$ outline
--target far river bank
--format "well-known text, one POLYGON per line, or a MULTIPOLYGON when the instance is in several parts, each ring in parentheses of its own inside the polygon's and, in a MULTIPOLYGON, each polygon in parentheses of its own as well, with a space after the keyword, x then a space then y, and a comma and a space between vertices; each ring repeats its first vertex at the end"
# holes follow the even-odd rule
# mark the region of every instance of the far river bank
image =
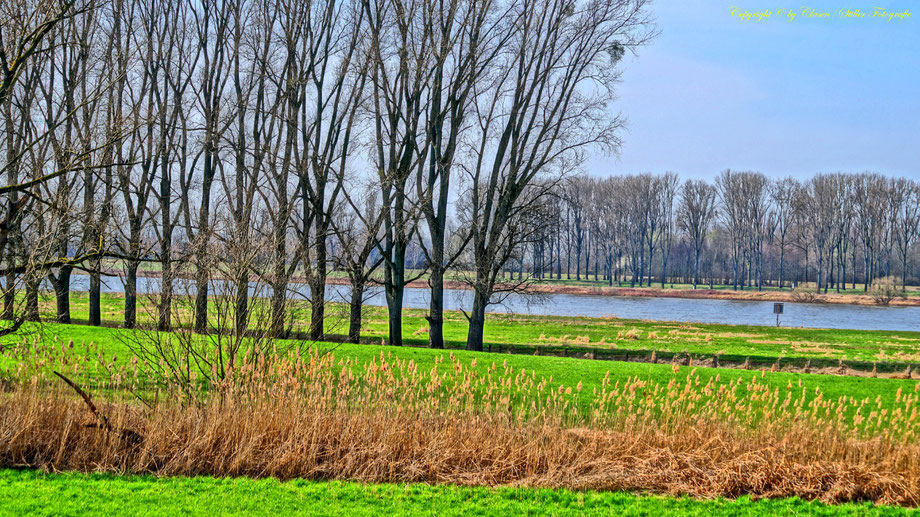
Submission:
MULTIPOLYGON (((632 298, 670 298, 712 300, 728 300, 795 303, 838 304, 869 306, 877 306, 876 301, 859 287, 840 292, 830 290, 826 293, 803 296, 797 292, 770 290, 759 291, 749 288, 741 290, 700 288, 695 290, 690 288, 630 287, 621 287, 601 285, 571 285, 537 281, 530 284, 527 288, 529 292, 540 294, 560 294, 580 296, 602 296, 632 298)), ((908 296, 891 300, 888 306, 897 307, 920 307, 920 296, 908 296)), ((457 291, 471 290, 471 286, 464 282, 453 280, 445 280, 445 289, 457 291)), ((342 277, 328 277, 327 285, 341 286, 349 285, 349 279, 342 277)), ((406 287, 416 289, 425 289, 429 287, 426 279, 420 279, 409 283, 406 287)), ((159 272, 139 270, 138 277, 155 279, 160 277, 159 272)), ((107 270, 105 275, 116 277, 123 276, 117 269, 107 270)), ((305 284, 306 278, 296 276, 291 279, 292 283, 305 284)))

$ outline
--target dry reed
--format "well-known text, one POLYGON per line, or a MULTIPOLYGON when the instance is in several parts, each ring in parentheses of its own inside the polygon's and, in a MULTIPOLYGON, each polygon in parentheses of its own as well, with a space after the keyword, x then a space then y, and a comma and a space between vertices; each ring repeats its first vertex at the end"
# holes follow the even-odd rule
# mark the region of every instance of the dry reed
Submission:
MULTIPOLYGON (((121 368, 109 368, 109 377, 94 386, 99 408, 113 428, 133 430, 143 438, 131 441, 103 428, 70 389, 26 363, 10 376, 7 392, 0 397, 0 466, 68 470, 197 475, 359 480, 369 482, 413 482, 638 490, 709 497, 750 495, 761 497, 797 496, 831 502, 869 500, 884 504, 920 506, 920 446, 918 442, 918 391, 898 392, 896 401, 828 399, 790 384, 784 389, 768 387, 754 375, 750 382, 703 380, 692 369, 675 367, 675 374, 666 385, 637 379, 611 383, 609 377, 589 395, 580 386, 567 387, 508 365, 465 363, 450 354, 429 370, 383 352, 367 364, 312 352, 283 358, 254 357, 247 360, 218 385, 200 386, 191 401, 162 390, 150 406, 131 401, 127 393, 153 389, 143 385, 143 364, 123 361, 121 368)), ((87 370, 86 364, 62 354, 53 365, 77 377, 87 370)), ((33 366, 50 366, 39 360, 33 366)))

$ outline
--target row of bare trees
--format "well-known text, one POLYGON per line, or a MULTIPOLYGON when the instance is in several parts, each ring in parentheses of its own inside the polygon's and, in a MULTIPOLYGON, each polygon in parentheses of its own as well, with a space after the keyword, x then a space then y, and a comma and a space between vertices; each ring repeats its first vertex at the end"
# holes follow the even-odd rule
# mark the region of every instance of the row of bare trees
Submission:
POLYGON ((865 292, 876 279, 897 275, 902 286, 920 283, 920 182, 903 178, 889 178, 876 173, 842 174, 819 174, 801 182, 791 177, 773 180, 760 173, 725 170, 713 182, 691 179, 681 183, 676 174, 645 174, 600 178, 581 176, 568 179, 556 202, 545 205, 548 219, 556 221, 519 258, 519 272, 525 270, 537 278, 591 278, 637 286, 681 282, 731 285, 734 289, 757 288, 815 282, 819 291, 855 289, 859 283, 865 292))
MULTIPOLYGON (((296 324, 290 302, 299 296, 310 300, 308 335, 321 339, 328 318, 326 286, 332 272, 344 272, 351 286, 349 338, 359 340, 362 304, 370 284, 382 283, 388 307, 390 344, 402 344, 403 291, 410 282, 423 278, 430 284, 430 346, 443 347, 444 284, 447 271, 458 268, 474 290, 467 347, 481 350, 485 308, 504 292, 520 287, 501 275, 523 247, 531 244, 560 181, 580 165, 588 149, 616 149, 622 120, 609 112, 621 58, 654 35, 645 0, 448 0, 204 0, 189 2, 146 0, 19 0, 4 2, 0 30, 4 79, 0 95, 0 164, 6 177, 7 215, 0 238, 4 280, 4 316, 15 324, 38 317, 38 298, 47 287, 54 292, 57 322, 71 321, 70 294, 75 270, 89 276, 89 323, 100 324, 102 284, 117 275, 124 284, 124 327, 139 326, 138 311, 153 306, 152 321, 161 332, 175 327, 187 302, 191 327, 198 333, 215 332, 215 319, 241 337, 257 320, 273 336, 286 335, 296 324), (157 275, 159 287, 148 304, 140 303, 142 275, 157 275), (232 318, 214 317, 217 305, 232 312, 232 318)), ((661 244, 655 231, 643 236, 650 248, 661 244)))

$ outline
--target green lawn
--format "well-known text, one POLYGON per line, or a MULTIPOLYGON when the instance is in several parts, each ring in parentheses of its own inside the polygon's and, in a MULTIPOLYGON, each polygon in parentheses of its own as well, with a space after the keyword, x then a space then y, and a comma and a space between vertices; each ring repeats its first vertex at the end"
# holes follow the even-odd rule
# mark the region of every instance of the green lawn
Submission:
POLYGON ((798 499, 764 500, 753 501, 749 498, 705 500, 614 492, 575 492, 564 490, 385 484, 368 485, 352 482, 323 482, 296 480, 283 483, 273 479, 157 478, 146 476, 117 476, 97 474, 45 474, 34 471, 1 470, 0 475, 0 515, 183 515, 194 516, 233 515, 619 515, 905 515, 916 512, 867 504, 849 504, 833 506, 798 499))

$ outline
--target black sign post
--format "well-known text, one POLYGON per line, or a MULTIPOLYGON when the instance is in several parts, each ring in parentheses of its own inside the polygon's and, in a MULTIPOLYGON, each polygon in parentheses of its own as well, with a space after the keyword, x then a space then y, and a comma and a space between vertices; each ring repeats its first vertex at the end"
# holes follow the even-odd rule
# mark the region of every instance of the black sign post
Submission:
POLYGON ((776 325, 778 328, 780 323, 779 319, 779 315, 783 314, 784 307, 784 303, 780 302, 778 302, 773 304, 773 312, 776 316, 776 325))

